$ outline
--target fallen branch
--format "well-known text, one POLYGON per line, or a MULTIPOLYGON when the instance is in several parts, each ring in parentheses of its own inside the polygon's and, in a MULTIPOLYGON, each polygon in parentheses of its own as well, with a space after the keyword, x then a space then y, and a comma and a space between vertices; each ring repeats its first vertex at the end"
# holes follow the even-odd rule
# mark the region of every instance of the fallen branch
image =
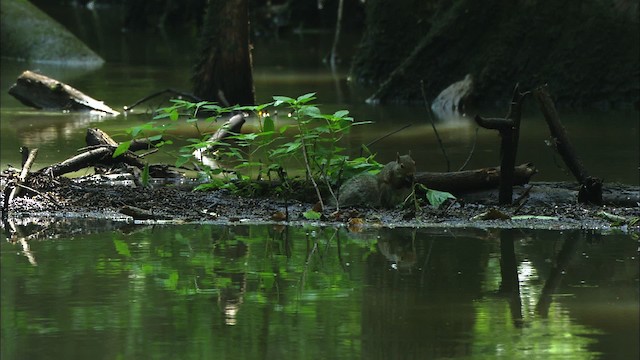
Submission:
POLYGON ((120 114, 102 102, 92 98, 76 89, 59 81, 37 73, 27 70, 20 75, 13 86, 9 89, 9 93, 22 103, 27 106, 39 109, 77 111, 97 111, 112 115, 120 114))
POLYGON ((207 141, 207 143, 211 144, 206 147, 194 150, 193 154, 198 160, 203 161, 203 158, 206 157, 206 153, 212 152, 218 147, 220 142, 225 138, 240 133, 242 127, 246 120, 244 114, 240 113, 233 116, 218 129, 207 141))
POLYGON ((113 159, 113 154, 116 148, 108 147, 102 147, 96 149, 90 150, 68 159, 60 163, 54 164, 48 167, 41 169, 40 172, 49 176, 56 177, 88 167, 97 165, 95 164, 105 165, 121 163, 125 163, 141 169, 145 166, 142 162, 130 153, 125 153, 113 159))
POLYGON ((13 199, 19 195, 22 189, 21 185, 25 183, 26 179, 29 174, 30 169, 33 164, 38 153, 38 149, 34 149, 28 152, 28 156, 22 167, 21 173, 20 173, 16 183, 11 191, 10 195, 9 195, 7 203, 10 203, 13 199))
MULTIPOLYGON (((431 189, 456 193, 464 193, 478 190, 494 188, 499 186, 501 179, 501 171, 500 167, 492 167, 488 168, 455 172, 420 172, 415 175, 415 181, 431 189)), ((520 185, 528 183, 533 175, 538 172, 531 162, 514 167, 512 185, 520 185)))
POLYGON ((174 89, 169 88, 164 90, 148 95, 128 106, 124 106, 124 112, 128 112, 137 106, 158 96, 169 93, 179 95, 180 97, 187 98, 196 102, 203 100, 192 94, 185 93, 174 89))
POLYGON ((587 203, 602 204, 602 189, 603 181, 598 178, 590 176, 575 151, 571 143, 567 132, 560 122, 559 117, 554 104, 549 95, 545 87, 538 87, 534 92, 535 97, 548 125, 550 131, 555 143, 555 147, 574 176, 581 185, 578 195, 578 201, 582 203, 587 203))

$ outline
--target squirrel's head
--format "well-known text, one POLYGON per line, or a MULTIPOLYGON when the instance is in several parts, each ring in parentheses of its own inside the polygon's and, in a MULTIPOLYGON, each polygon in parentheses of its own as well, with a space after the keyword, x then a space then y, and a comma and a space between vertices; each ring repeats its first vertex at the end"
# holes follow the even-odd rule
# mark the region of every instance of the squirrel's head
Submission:
POLYGON ((411 157, 411 152, 409 152, 408 155, 400 155, 398 152, 396 161, 398 166, 397 174, 398 180, 402 181, 406 186, 411 186, 414 180, 416 170, 415 165, 415 161, 411 157))

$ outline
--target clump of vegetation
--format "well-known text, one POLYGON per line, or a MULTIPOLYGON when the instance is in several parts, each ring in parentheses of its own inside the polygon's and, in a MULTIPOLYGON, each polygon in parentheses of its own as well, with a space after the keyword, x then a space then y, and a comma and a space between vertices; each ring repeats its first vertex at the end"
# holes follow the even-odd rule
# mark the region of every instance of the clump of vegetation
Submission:
MULTIPOLYGON (((353 126, 371 123, 354 121, 347 110, 340 110, 331 114, 322 112, 314 102, 316 93, 308 93, 295 98, 283 96, 274 96, 272 101, 261 105, 222 107, 212 102, 192 102, 181 100, 172 100, 172 105, 159 109, 153 121, 127 130, 132 139, 152 134, 152 140, 163 139, 162 135, 180 120, 190 124, 196 129, 198 137, 187 139, 187 144, 179 147, 175 163, 175 167, 183 167, 189 163, 195 164, 203 181, 195 190, 227 189, 247 195, 255 195, 266 191, 287 196, 294 193, 314 194, 323 210, 325 198, 337 204, 337 195, 334 191, 343 181, 359 173, 366 172, 377 173, 383 166, 376 161, 373 154, 365 148, 366 155, 351 159, 339 143, 353 126), (222 138, 212 139, 211 132, 203 130, 203 122, 216 122, 226 116, 240 112, 249 114, 256 122, 256 131, 249 133, 234 133, 222 138), (209 157, 215 158, 215 166, 204 162, 193 154, 204 153, 209 149, 216 149, 209 157), (286 116, 272 116, 278 112, 286 116), (265 182, 258 182, 253 180, 269 180, 265 182)), ((125 152, 132 141, 124 141, 114 155, 125 152)), ((157 147, 173 143, 169 140, 158 142, 157 147)))

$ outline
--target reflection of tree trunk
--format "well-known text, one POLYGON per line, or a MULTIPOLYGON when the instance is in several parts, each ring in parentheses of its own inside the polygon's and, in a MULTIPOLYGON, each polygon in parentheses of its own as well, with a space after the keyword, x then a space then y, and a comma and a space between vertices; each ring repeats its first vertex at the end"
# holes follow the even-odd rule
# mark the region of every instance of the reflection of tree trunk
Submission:
POLYGON ((570 263, 581 241, 581 237, 576 232, 572 232, 564 242, 560 252, 558 253, 555 265, 546 281, 541 293, 540 298, 536 306, 536 310, 542 317, 547 317, 553 294, 557 289, 560 284, 563 274, 570 263))
POLYGON ((509 301, 512 318, 515 326, 521 326, 522 322, 522 312, 521 299, 519 289, 519 282, 517 265, 517 260, 515 255, 513 230, 505 229, 501 231, 500 243, 501 257, 501 277, 502 281, 500 287, 500 291, 501 293, 509 296, 509 301))
POLYGON ((207 6, 205 22, 201 42, 201 54, 193 74, 194 91, 195 95, 203 99, 214 100, 226 105, 236 104, 247 105, 255 104, 249 38, 248 0, 210 0, 207 6))

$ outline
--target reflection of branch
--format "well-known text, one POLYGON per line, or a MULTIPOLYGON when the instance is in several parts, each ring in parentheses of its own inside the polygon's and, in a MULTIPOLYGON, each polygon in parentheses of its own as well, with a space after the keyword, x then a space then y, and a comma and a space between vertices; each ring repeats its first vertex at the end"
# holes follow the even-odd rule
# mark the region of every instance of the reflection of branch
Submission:
POLYGON ((19 241, 22 246, 24 255, 26 256, 29 261, 33 266, 37 266, 37 263, 33 254, 30 250, 28 242, 27 242, 24 238, 19 240, 19 241))
POLYGON ((505 229, 501 231, 500 242, 501 264, 501 276, 502 280, 500 286, 499 292, 509 296, 509 303, 514 326, 518 327, 522 326, 522 320, 523 320, 521 299, 519 286, 518 269, 517 270, 518 263, 515 255, 513 231, 509 229, 505 229))
POLYGON ((317 249, 317 242, 314 242, 313 248, 310 251, 306 261, 305 264, 302 275, 300 283, 301 283, 300 289, 299 289, 301 292, 304 287, 307 272, 310 261, 312 256, 317 249))
POLYGON ((432 240, 431 238, 428 252, 422 267, 421 283, 421 287, 424 287, 424 277, 427 271, 426 271, 430 258, 434 242, 433 238, 432 240))
POLYGON ((556 264, 550 273, 541 292, 540 298, 536 306, 536 310, 542 317, 547 317, 552 300, 552 296, 560 284, 562 277, 571 261, 582 239, 575 232, 570 234, 564 242, 562 247, 557 256, 556 264))
POLYGON ((27 258, 31 265, 37 266, 37 262, 33 254, 30 249, 29 244, 27 241, 27 237, 23 236, 11 218, 4 221, 3 225, 8 234, 7 235, 7 240, 12 243, 16 243, 19 242, 23 249, 23 253, 27 258), (13 240, 14 236, 19 238, 17 240, 13 240))

